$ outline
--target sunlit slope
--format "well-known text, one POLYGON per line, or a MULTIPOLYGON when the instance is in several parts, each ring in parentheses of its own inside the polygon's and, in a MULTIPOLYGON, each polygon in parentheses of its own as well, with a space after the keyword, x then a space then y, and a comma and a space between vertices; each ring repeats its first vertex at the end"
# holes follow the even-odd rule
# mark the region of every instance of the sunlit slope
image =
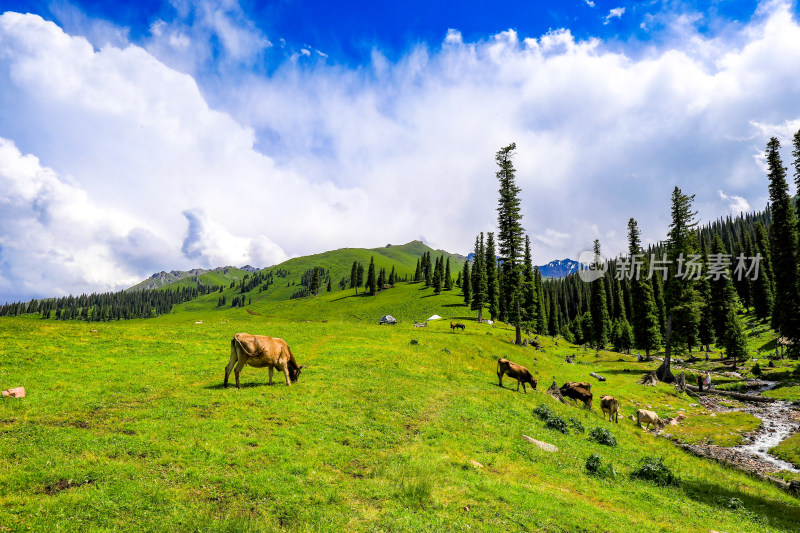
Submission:
MULTIPOLYGON (((798 501, 765 482, 684 453, 668 441, 640 430, 627 418, 640 405, 668 415, 700 412, 691 398, 678 395, 672 386, 644 387, 635 383, 639 375, 658 363, 637 363, 634 356, 594 352, 540 336, 544 351, 510 344, 511 328, 466 321, 466 332, 451 332, 445 319, 420 329, 405 321, 393 327, 341 319, 314 310, 335 304, 322 297, 275 309, 273 316, 251 314, 245 309, 179 311, 155 319, 99 323, 44 321, 29 317, 1 319, 0 342, 4 352, 26 355, 0 358, 2 381, 26 387, 29 395, 20 401, 0 401, 0 454, 8 467, 0 469, 0 523, 11 530, 70 530, 270 531, 274 530, 361 531, 692 531, 701 523, 710 530, 733 532, 792 531, 800 517, 798 501), (297 384, 267 387, 267 371, 245 367, 240 390, 220 388, 232 334, 240 330, 286 338, 299 362, 307 365, 297 384), (596 404, 592 411, 560 404, 541 392, 551 381, 586 380, 592 370, 607 376, 607 383, 592 382, 595 394, 614 393, 622 401, 620 424, 605 422, 596 404), (540 380, 540 391, 525 394, 497 387, 496 358, 506 357, 526 365, 540 380), (644 456, 661 458, 682 481, 679 487, 661 487, 629 477, 644 456), (531 411, 545 403, 562 419, 579 421, 586 433, 548 429, 531 411), (585 464, 592 453, 615 466, 615 479, 588 475, 585 464), (605 447, 587 438, 592 427, 610 429, 619 445, 605 447), (522 439, 523 434, 556 446, 559 452, 549 453, 522 439), (291 313, 313 315, 308 321, 291 318, 291 313), (565 355, 578 355, 574 365, 564 361, 565 355)), ((428 296, 415 284, 384 292, 386 303, 404 298, 445 302, 456 295, 428 296)), ((381 301, 379 297, 343 299, 358 314, 356 304, 381 301)))

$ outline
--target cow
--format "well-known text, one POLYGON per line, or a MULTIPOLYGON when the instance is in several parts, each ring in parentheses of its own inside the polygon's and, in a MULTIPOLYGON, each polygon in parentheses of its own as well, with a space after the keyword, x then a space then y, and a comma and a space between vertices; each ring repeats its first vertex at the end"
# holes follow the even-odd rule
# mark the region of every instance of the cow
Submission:
POLYGON ((579 386, 575 383, 565 383, 560 389, 561 395, 580 401, 584 403, 584 407, 588 409, 592 408, 593 395, 586 388, 579 386))
POLYGON ((637 424, 641 429, 641 425, 644 421, 645 427, 647 430, 651 424, 656 428, 663 427, 664 421, 660 419, 656 413, 648 410, 638 409, 636 413, 636 418, 637 424))
POLYGON ((601 397, 601 409, 603 412, 604 420, 607 412, 608 414, 608 419, 609 421, 613 418, 616 423, 618 423, 619 405, 619 401, 614 397, 609 395, 605 395, 601 397))
POLYGON ((562 385, 561 389, 564 389, 570 387, 578 387, 584 389, 588 392, 591 392, 591 383, 587 382, 567 382, 563 385, 562 385))
POLYGON ((460 323, 455 323, 451 322, 450 324, 451 330, 461 329, 463 332, 465 329, 465 325, 460 323))
POLYGON ((225 369, 224 387, 228 387, 228 381, 231 370, 234 370, 237 390, 240 386, 240 373, 245 364, 258 368, 269 367, 269 385, 273 384, 273 370, 277 368, 284 373, 287 387, 297 381, 301 372, 305 365, 298 365, 287 343, 282 339, 259 335, 253 335, 245 333, 236 333, 231 340, 231 353, 229 362, 225 369))
POLYGON ((526 383, 531 384, 534 390, 536 390, 538 381, 537 379, 533 378, 528 369, 523 366, 510 361, 504 358, 500 358, 497 364, 497 373, 499 381, 499 386, 503 388, 502 380, 504 374, 508 374, 508 376, 517 380, 518 382, 516 390, 518 393, 519 385, 522 384, 524 393, 527 392, 525 385, 526 383))

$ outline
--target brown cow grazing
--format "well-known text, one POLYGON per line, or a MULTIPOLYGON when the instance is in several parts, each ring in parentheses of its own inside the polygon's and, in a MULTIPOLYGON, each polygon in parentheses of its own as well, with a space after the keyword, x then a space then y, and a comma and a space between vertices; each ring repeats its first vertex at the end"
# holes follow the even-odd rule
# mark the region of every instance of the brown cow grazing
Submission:
POLYGON ((517 392, 520 384, 522 384, 524 393, 527 393, 525 386, 526 383, 531 384, 534 390, 536 390, 538 381, 537 379, 533 378, 527 368, 504 358, 498 360, 497 369, 497 373, 499 380, 499 386, 503 388, 502 380, 504 374, 508 374, 508 376, 517 380, 518 382, 516 390, 517 392))
POLYGON ((230 373, 234 368, 236 387, 240 389, 240 373, 245 364, 258 368, 269 367, 269 384, 273 385, 273 370, 276 368, 284 373, 287 386, 290 386, 291 382, 296 382, 304 365, 298 366, 288 345, 283 339, 243 333, 236 333, 231 341, 231 353, 230 360, 225 369, 224 387, 227 387, 230 373))
POLYGON ((584 407, 591 410, 593 398, 592 393, 574 383, 565 383, 560 389, 562 396, 578 400, 584 403, 584 407))
POLYGON ((465 329, 465 325, 461 323, 455 323, 451 322, 450 324, 451 330, 461 329, 463 332, 465 329))
POLYGON ((585 389, 587 392, 591 392, 591 383, 587 382, 566 382, 561 388, 573 387, 577 387, 585 389))
POLYGON ((645 422, 645 428, 648 429, 651 424, 656 428, 664 427, 664 421, 660 419, 656 413, 648 410, 638 409, 636 413, 636 417, 637 425, 641 428, 641 424, 645 422))
POLYGON ((613 418, 616 423, 618 423, 619 405, 619 401, 614 397, 609 395, 605 395, 601 397, 601 410, 603 411, 604 421, 607 412, 608 414, 608 419, 609 421, 613 418))

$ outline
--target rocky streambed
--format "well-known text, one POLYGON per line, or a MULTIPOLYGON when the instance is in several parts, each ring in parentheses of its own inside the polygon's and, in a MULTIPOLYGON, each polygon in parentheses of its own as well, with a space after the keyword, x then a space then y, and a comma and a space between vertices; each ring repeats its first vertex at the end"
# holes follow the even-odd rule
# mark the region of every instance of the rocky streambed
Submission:
MULTIPOLYGON (((716 397, 712 394, 700 395, 700 400, 707 409, 719 412, 740 411, 750 413, 762 421, 761 427, 754 432, 745 436, 743 444, 733 447, 695 444, 681 446, 694 455, 712 458, 785 485, 787 484, 771 476, 780 471, 800 473, 800 468, 769 454, 769 450, 796 432, 800 429, 800 409, 790 402, 778 401, 767 403, 744 403, 742 407, 737 408, 725 407, 720 404, 720 397, 716 397)), ((776 386, 777 382, 754 381, 750 384, 755 389, 750 393, 758 395, 776 386)))

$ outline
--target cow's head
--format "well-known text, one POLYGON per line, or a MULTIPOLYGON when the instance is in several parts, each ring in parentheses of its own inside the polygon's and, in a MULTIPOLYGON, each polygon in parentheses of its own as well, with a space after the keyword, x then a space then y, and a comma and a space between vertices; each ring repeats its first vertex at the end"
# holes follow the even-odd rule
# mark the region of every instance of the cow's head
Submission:
POLYGON ((289 372, 290 376, 291 382, 297 382, 300 374, 305 365, 299 365, 301 366, 295 368, 291 368, 289 372))

